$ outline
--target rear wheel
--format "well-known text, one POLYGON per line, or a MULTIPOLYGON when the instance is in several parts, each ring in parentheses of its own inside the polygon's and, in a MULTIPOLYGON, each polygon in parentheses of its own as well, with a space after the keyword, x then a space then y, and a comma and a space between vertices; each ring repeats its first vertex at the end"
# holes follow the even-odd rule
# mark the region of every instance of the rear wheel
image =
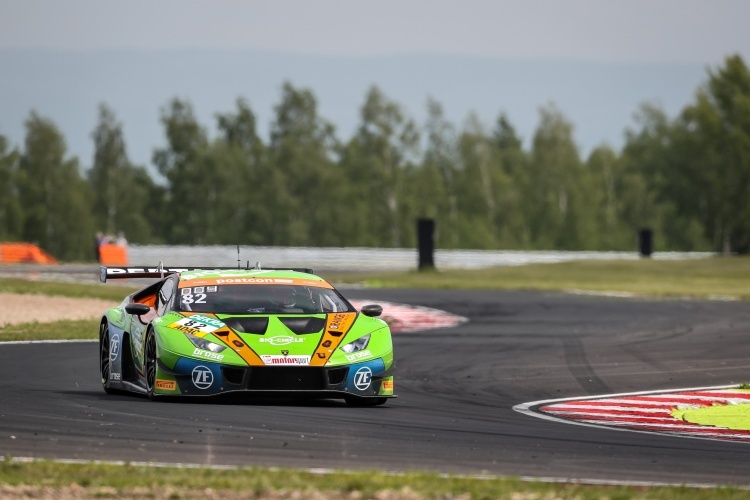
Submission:
POLYGON ((116 391, 110 387, 111 359, 111 354, 110 350, 111 342, 108 324, 106 321, 101 323, 100 328, 100 368, 101 380, 104 391, 108 394, 114 394, 116 391))
POLYGON ((145 372, 148 397, 153 400, 157 397, 154 391, 155 387, 157 362, 156 359, 156 338, 153 330, 149 329, 146 337, 144 359, 145 357, 145 372))
POLYGON ((352 407, 368 407, 377 406, 385 404, 388 398, 383 397, 379 398, 368 398, 353 396, 346 396, 345 400, 347 404, 352 407))

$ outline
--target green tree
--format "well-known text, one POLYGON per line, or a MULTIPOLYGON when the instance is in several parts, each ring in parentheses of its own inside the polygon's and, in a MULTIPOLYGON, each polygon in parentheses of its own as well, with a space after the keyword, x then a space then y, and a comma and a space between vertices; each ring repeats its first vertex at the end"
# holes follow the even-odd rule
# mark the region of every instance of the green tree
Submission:
POLYGON ((523 187, 528 182, 529 168, 529 156, 523 149, 522 141, 506 115, 502 112, 498 117, 492 136, 492 140, 500 167, 507 180, 504 184, 504 188, 498 199, 497 215, 495 233, 502 248, 522 248, 528 246, 530 239, 528 221, 523 210, 523 187))
POLYGON ((236 113, 217 114, 217 121, 221 136, 214 146, 214 153, 224 165, 222 182, 226 192, 218 200, 218 212, 220 220, 232 221, 232 224, 224 224, 219 239, 219 243, 265 245, 270 244, 274 241, 273 214, 271 210, 278 193, 285 190, 280 171, 270 168, 267 157, 266 147, 257 134, 256 125, 256 118, 249 105, 243 98, 236 101, 236 113))
POLYGON ((63 137, 54 123, 32 112, 25 123, 26 130, 25 147, 19 163, 19 198, 24 210, 24 220, 22 234, 24 240, 37 243, 57 258, 69 260, 84 259, 89 260, 93 258, 94 229, 90 212, 91 202, 91 193, 87 182, 82 178, 76 158, 66 159, 66 147, 63 137))
POLYGON ((326 246, 347 245, 348 236, 337 223, 347 215, 343 211, 345 206, 339 191, 342 185, 336 157, 340 147, 336 139, 333 126, 318 115, 316 98, 310 90, 296 88, 287 82, 283 84, 281 101, 275 108, 275 118, 272 124, 269 148, 269 159, 276 172, 272 173, 275 192, 269 196, 274 239, 270 244, 326 246))
POLYGON ((707 84, 698 90, 695 103, 686 108, 677 122, 674 143, 675 175, 670 176, 670 181, 675 182, 681 177, 686 180, 665 190, 679 211, 695 215, 700 221, 714 249, 718 251, 750 253, 750 72, 740 55, 734 55, 726 58, 724 66, 710 72, 707 84))
POLYGON ((399 105, 389 99, 375 86, 368 91, 360 111, 361 122, 357 132, 347 145, 344 160, 347 176, 358 187, 360 199, 359 208, 352 216, 359 218, 355 223, 355 232, 362 235, 366 246, 402 247, 414 243, 414 222, 406 192, 407 181, 417 159, 419 134, 413 120, 407 117, 399 105))
POLYGON ((211 221, 215 220, 216 185, 213 180, 212 168, 217 164, 207 160, 209 145, 206 131, 197 123, 192 106, 189 102, 175 98, 161 111, 161 121, 164 126, 168 146, 155 150, 152 160, 160 173, 167 179, 167 191, 161 216, 163 218, 159 226, 162 230, 165 241, 170 244, 213 244, 211 221))
POLYGON ((125 233, 132 242, 146 243, 153 241, 151 225, 147 214, 155 211, 151 196, 155 188, 151 179, 144 168, 132 165, 128 158, 121 125, 117 120, 113 111, 103 103, 99 107, 98 123, 92 134, 95 148, 92 168, 88 171, 88 177, 93 193, 93 210, 96 227, 110 234, 125 233))
POLYGON ((456 190, 457 167, 459 163, 456 132, 452 124, 445 119, 442 105, 436 100, 428 99, 427 105, 428 119, 425 128, 427 146, 421 166, 416 169, 412 180, 407 183, 410 199, 414 201, 414 213, 419 217, 436 219, 436 246, 444 248, 459 248, 461 245, 459 232, 458 197, 456 190))
POLYGON ((686 173, 690 166, 689 154, 685 147, 684 134, 676 124, 670 121, 663 111, 654 106, 643 105, 636 117, 642 129, 638 132, 628 131, 626 145, 622 153, 623 181, 627 187, 623 190, 622 221, 635 236, 637 230, 643 228, 653 229, 655 233, 655 248, 665 250, 707 250, 700 223, 693 208, 686 210, 680 208, 695 193, 694 179, 686 173))
POLYGON ((578 194, 576 189, 579 184, 582 167, 573 137, 573 126, 553 104, 540 109, 540 124, 533 137, 532 155, 527 182, 524 191, 524 212, 528 214, 531 242, 538 248, 561 249, 576 249, 582 246, 578 216, 578 194))
POLYGON ((459 196, 458 203, 461 223, 459 228, 462 244, 471 248, 495 248, 497 244, 496 228, 499 224, 498 217, 498 198, 501 197, 508 183, 508 179, 503 172, 490 138, 474 113, 468 116, 466 125, 459 138, 460 174, 457 181, 459 196))
POLYGON ((7 139, 0 134, 0 241, 16 241, 21 237, 23 216, 19 200, 18 187, 18 165, 19 153, 14 149, 10 149, 7 139))

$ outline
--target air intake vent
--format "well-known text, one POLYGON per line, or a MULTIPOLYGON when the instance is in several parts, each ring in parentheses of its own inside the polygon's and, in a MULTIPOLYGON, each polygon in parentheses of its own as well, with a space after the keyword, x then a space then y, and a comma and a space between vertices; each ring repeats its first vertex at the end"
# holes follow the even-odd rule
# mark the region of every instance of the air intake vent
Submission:
POLYGON ((262 335, 266 332, 268 325, 268 317, 231 317, 229 318, 223 318, 222 321, 231 328, 242 333, 246 333, 262 335))
POLYGON ((334 368, 327 371, 328 380, 330 385, 336 385, 340 384, 344 382, 348 373, 349 369, 348 367, 340 367, 338 368, 334 368))
POLYGON ((222 374, 225 381, 230 384, 239 385, 243 384, 244 379, 246 370, 242 368, 221 367, 222 374))
POLYGON ((302 391, 309 390, 322 390, 326 389, 325 377, 324 370, 320 368, 302 367, 253 367, 250 371, 250 375, 247 388, 251 390, 289 390, 293 391, 298 390, 302 391))
POLYGON ((326 319, 317 317, 282 317, 278 319, 288 328, 293 332, 298 335, 318 333, 322 331, 326 323, 326 319))

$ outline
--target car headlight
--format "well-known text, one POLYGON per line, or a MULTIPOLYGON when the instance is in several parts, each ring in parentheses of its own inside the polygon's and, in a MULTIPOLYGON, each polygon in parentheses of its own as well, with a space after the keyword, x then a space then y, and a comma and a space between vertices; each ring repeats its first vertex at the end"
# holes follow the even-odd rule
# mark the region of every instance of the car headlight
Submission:
POLYGON ((356 340, 345 345, 341 347, 341 350, 346 353, 351 353, 363 350, 367 347, 370 339, 370 334, 368 334, 362 337, 361 337, 356 340))
POLYGON ((191 342, 194 346, 200 349, 210 351, 216 353, 222 352, 227 346, 220 345, 190 334, 186 334, 187 337, 191 342))

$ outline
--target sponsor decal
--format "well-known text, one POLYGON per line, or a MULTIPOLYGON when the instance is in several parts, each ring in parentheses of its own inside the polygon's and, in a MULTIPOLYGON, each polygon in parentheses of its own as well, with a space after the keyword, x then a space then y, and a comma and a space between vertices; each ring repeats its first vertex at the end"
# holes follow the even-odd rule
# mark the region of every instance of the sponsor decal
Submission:
POLYGON ((169 390, 172 391, 176 389, 176 382, 174 381, 162 380, 157 379, 155 382, 155 389, 165 390, 169 390))
POLYGON ((220 320, 199 314, 195 314, 197 315, 193 315, 188 318, 195 321, 199 321, 208 325, 215 326, 213 327, 220 328, 226 325, 220 320))
POLYGON ((169 325, 169 327, 178 330, 195 335, 198 333, 210 333, 224 326, 223 322, 205 316, 197 315, 183 318, 169 325))
POLYGON ((388 378, 390 379, 384 379, 382 382, 381 387, 381 391, 384 392, 390 392, 392 393, 394 389, 394 383, 392 378, 388 378))
POLYGON ((110 372, 110 380, 116 381, 120 381, 121 379, 121 373, 110 372))
POLYGON ((347 360, 352 361, 354 361, 373 356, 372 355, 370 350, 361 351, 346 355, 347 360))
POLYGON ((223 279, 217 279, 216 282, 218 284, 228 284, 251 283, 255 283, 264 284, 275 283, 275 280, 271 278, 225 278, 223 279))
POLYGON ((265 365, 309 365, 310 361, 310 356, 295 356, 273 355, 262 355, 261 358, 265 365))
POLYGON ((267 271, 260 271, 251 274, 221 273, 214 271, 206 271, 202 272, 191 272, 181 274, 179 288, 206 286, 206 292, 216 291, 216 285, 257 284, 261 285, 270 284, 281 284, 311 286, 314 287, 332 289, 332 285, 322 280, 317 280, 297 278, 276 278, 262 277, 267 271))
POLYGON ((372 370, 368 367, 360 367, 355 373, 354 378, 354 384, 357 389, 363 391, 369 388, 371 384, 372 380, 372 370))
POLYGON ((201 333, 201 331, 196 329, 180 325, 176 323, 175 324, 169 325, 169 327, 183 332, 189 334, 197 336, 201 333))
POLYGON ((120 344, 120 338, 118 334, 115 334, 110 337, 110 361, 114 361, 118 358, 119 354, 120 344))
POLYGON ((224 358, 224 355, 212 352, 213 351, 208 351, 197 348, 195 348, 193 352, 194 357, 195 356, 213 360, 220 361, 224 358))
POLYGON ((294 343, 300 343, 306 340, 303 338, 297 338, 289 336, 274 336, 276 337, 265 338, 261 338, 258 340, 262 343, 268 343, 274 346, 283 346, 294 343))
POLYGON ((192 380, 194 385, 199 389, 203 390, 207 389, 211 387, 213 383, 213 373, 209 368, 205 366, 200 365, 195 367, 192 371, 192 380))
POLYGON ((330 324, 328 328, 330 330, 339 330, 341 327, 341 323, 346 320, 347 316, 344 314, 334 314, 330 324))

